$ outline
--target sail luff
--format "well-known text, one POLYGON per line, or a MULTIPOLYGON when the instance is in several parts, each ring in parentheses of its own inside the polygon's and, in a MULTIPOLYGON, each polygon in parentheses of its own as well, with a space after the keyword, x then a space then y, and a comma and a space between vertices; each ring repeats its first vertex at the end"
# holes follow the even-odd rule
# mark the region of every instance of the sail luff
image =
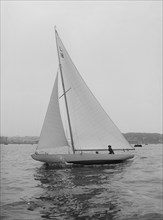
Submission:
POLYGON ((59 64, 60 72, 61 76, 61 80, 62 84, 64 97, 66 109, 68 122, 70 134, 71 142, 73 153, 75 153, 75 149, 74 144, 72 131, 70 118, 68 106, 66 92, 64 84, 64 81, 62 71, 62 67, 60 59, 58 44, 57 37, 58 37, 58 33, 57 32, 55 28, 55 31, 56 43, 58 56, 59 64))

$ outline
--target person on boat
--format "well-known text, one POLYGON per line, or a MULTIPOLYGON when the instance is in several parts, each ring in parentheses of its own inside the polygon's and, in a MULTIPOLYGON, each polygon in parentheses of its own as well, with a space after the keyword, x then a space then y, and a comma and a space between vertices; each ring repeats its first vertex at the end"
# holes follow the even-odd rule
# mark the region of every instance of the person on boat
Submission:
POLYGON ((109 154, 114 154, 114 152, 111 146, 112 145, 108 145, 108 148, 109 154))

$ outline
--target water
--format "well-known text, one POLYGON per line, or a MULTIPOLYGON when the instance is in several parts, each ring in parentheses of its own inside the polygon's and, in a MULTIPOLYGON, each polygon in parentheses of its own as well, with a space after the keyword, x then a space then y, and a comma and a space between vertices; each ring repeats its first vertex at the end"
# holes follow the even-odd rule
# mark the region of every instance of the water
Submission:
POLYGON ((162 201, 162 145, 146 145, 141 148, 136 148, 134 160, 129 161, 122 164, 102 166, 84 167, 62 167, 58 168, 52 167, 48 169, 41 163, 33 160, 30 156, 34 151, 35 145, 7 145, 1 147, 1 219, 10 220, 20 220, 24 219, 37 220, 42 219, 69 220, 73 219, 86 220, 104 219, 111 220, 158 220, 163 218, 162 201))

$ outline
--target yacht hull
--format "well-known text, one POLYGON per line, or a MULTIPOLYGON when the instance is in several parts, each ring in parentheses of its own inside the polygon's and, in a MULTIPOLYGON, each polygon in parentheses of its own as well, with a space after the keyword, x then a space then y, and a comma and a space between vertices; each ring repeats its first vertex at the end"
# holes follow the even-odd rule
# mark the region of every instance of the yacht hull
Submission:
POLYGON ((71 154, 32 154, 31 156, 34 160, 47 163, 66 163, 77 164, 86 165, 103 164, 111 164, 120 163, 125 161, 134 157, 134 155, 130 154, 71 154))

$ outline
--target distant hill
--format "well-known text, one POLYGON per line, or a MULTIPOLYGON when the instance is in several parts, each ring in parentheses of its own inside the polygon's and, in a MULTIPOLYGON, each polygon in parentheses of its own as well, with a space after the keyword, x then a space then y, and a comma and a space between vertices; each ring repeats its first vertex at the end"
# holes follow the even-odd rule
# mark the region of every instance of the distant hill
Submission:
POLYGON ((27 136, 19 137, 21 136, 6 137, 2 136, 1 138, 0 136, 0 143, 3 144, 37 144, 39 140, 39 137, 35 136, 27 136))
MULTIPOLYGON (((126 133, 124 134, 123 134, 130 144, 159 144, 163 143, 163 134, 155 133, 126 133)), ((11 137, 7 137, 1 136, 0 139, 0 143, 3 144, 37 144, 39 140, 39 137, 37 136, 27 136, 21 137, 17 136, 11 137)))
POLYGON ((159 144, 163 143, 163 134, 155 133, 125 133, 127 134, 123 134, 130 144, 159 144))

